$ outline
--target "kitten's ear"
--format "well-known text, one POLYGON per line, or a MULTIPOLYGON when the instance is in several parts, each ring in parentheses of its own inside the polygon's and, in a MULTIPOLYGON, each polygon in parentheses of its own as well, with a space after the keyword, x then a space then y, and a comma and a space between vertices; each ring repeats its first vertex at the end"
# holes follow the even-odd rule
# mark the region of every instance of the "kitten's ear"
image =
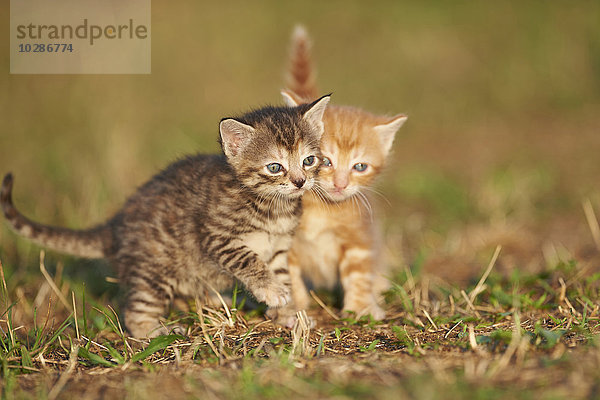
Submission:
POLYGON ((221 120, 219 127, 222 147, 224 152, 227 157, 233 157, 237 156, 249 140, 249 139, 255 130, 252 126, 247 125, 231 118, 221 120))
POLYGON ((325 111, 326 107, 330 100, 331 94, 328 94, 318 99, 309 105, 310 108, 304 113, 303 118, 305 120, 310 124, 318 129, 319 135, 323 133, 324 129, 324 125, 322 121, 323 115, 325 111))
POLYGON ((281 94, 284 102, 287 106, 291 107, 295 107, 303 103, 305 103, 302 99, 293 92, 289 90, 285 89, 284 89, 280 92, 281 94))
POLYGON ((386 123, 375 126, 374 129, 378 134, 382 143, 385 154, 387 154, 390 150, 396 133, 400 127, 404 124, 407 119, 407 116, 401 114, 392 118, 386 123))

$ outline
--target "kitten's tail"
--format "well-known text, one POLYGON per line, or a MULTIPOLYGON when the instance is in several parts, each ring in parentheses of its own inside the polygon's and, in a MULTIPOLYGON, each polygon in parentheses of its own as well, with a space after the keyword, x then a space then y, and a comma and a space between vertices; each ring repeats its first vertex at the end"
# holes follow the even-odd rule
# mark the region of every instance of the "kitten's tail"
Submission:
POLYGON ((32 241, 56 251, 87 258, 101 258, 106 255, 110 245, 112 235, 107 225, 102 225, 86 230, 73 230, 65 228, 48 226, 37 223, 30 220, 21 214, 14 206, 12 200, 13 175, 9 172, 4 178, 0 192, 0 201, 4 215, 13 230, 22 236, 32 241))
POLYGON ((294 30, 291 40, 290 60, 287 74, 286 75, 286 82, 287 88, 303 99, 309 100, 313 100, 319 97, 319 92, 316 83, 316 73, 314 70, 311 58, 311 41, 304 27, 298 24, 294 30))

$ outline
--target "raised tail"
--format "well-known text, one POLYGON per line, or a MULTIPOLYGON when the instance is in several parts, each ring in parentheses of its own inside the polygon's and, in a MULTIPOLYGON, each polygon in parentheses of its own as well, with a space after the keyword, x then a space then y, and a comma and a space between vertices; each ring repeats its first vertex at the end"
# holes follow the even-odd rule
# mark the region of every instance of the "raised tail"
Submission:
POLYGON ((306 31, 302 25, 296 26, 292 35, 291 41, 290 58, 288 70, 286 74, 286 84, 288 89, 303 99, 310 101, 319 97, 319 92, 316 83, 316 73, 313 66, 311 58, 311 41, 306 31))
POLYGON ((111 243, 111 234, 107 225, 102 225, 86 230, 73 230, 65 228, 48 226, 37 223, 30 220, 21 214, 13 205, 12 198, 13 177, 10 172, 4 177, 0 193, 0 201, 5 218, 11 226, 13 230, 22 236, 38 244, 56 251, 87 258, 102 258, 106 255, 111 243))

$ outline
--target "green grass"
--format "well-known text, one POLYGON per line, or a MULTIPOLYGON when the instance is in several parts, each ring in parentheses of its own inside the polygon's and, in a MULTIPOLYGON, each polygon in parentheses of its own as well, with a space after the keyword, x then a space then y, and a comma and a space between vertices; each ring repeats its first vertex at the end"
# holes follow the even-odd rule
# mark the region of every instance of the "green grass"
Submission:
POLYGON ((306 332, 306 347, 299 337, 245 311, 204 309, 202 313, 173 313, 171 320, 189 323, 189 337, 171 335, 143 341, 127 338, 112 307, 97 307, 87 304, 83 296, 75 296, 76 314, 70 313, 69 304, 56 304, 51 323, 16 326, 14 311, 27 312, 25 303, 11 302, 7 292, 3 291, 2 303, 8 306, 3 310, 0 355, 2 362, 3 392, 6 397, 52 395, 60 380, 39 382, 35 393, 25 388, 23 377, 43 371, 73 380, 72 384, 61 389, 67 394, 77 394, 79 381, 93 387, 100 381, 88 374, 101 368, 126 371, 131 386, 116 383, 109 370, 102 374, 121 390, 151 390, 153 374, 163 370, 174 384, 183 378, 180 374, 170 375, 168 368, 184 368, 195 383, 184 392, 202 396, 215 390, 220 398, 264 398, 349 396, 359 398, 387 398, 398 391, 419 397, 430 397, 432 387, 437 394, 434 398, 459 398, 466 389, 476 398, 504 398, 517 395, 523 398, 551 398, 558 393, 560 398, 573 390, 580 394, 590 393, 588 387, 574 389, 569 382, 554 381, 556 393, 541 388, 550 376, 566 375, 577 364, 585 365, 582 378, 597 383, 598 334, 600 327, 597 305, 600 299, 598 274, 574 281, 583 271, 576 263, 549 268, 536 274, 522 273, 504 277, 492 272, 484 282, 464 288, 468 301, 461 295, 437 298, 435 287, 431 288, 428 302, 423 299, 422 275, 415 275, 413 284, 407 280, 395 283, 405 294, 393 288, 387 299, 387 307, 395 316, 383 322, 348 317, 333 322, 326 313, 311 312, 318 322, 318 328, 306 332), (74 378, 67 371, 76 369, 84 374, 74 378), (501 295, 511 300, 502 303, 492 301, 501 295), (563 282, 576 282, 564 290, 563 282), (508 375, 512 385, 503 385, 508 375), (405 301, 413 305, 408 310, 405 301))

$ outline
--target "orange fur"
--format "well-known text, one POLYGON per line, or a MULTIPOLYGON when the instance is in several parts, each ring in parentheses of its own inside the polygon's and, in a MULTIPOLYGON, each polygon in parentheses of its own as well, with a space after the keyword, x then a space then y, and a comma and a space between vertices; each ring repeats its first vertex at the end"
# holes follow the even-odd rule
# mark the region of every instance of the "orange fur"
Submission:
MULTIPOLYGON (((386 286, 378 249, 377 230, 374 225, 367 193, 383 167, 396 131, 406 119, 402 114, 394 117, 379 116, 354 107, 329 105, 323 117, 324 129, 321 144, 322 155, 331 162, 331 166, 322 163, 319 178, 320 190, 307 193, 303 198, 304 212, 291 249, 288 260, 292 284, 293 307, 297 310, 308 308, 310 301, 303 279, 307 278, 317 287, 332 287, 340 281, 344 290, 344 310, 352 311, 360 315, 370 314, 378 320, 386 315, 377 303, 378 295, 386 286), (366 169, 362 172, 353 168, 358 164, 367 164, 366 169)), ((312 71, 306 69, 310 60, 304 44, 308 42, 307 34, 299 35, 297 29, 293 36, 291 69, 300 65, 305 67, 302 74, 290 74, 290 76, 313 76, 312 71)), ((289 87, 302 93, 298 94, 293 91, 281 92, 289 105, 308 101, 317 91, 313 78, 310 83, 306 81, 288 82, 289 87), (305 93, 312 94, 307 99, 305 93)))
POLYGON ((315 75, 310 53, 311 42, 305 30, 302 26, 297 26, 292 36, 292 46, 290 54, 290 62, 286 82, 288 88, 300 97, 307 99, 319 97, 315 81, 315 75))

